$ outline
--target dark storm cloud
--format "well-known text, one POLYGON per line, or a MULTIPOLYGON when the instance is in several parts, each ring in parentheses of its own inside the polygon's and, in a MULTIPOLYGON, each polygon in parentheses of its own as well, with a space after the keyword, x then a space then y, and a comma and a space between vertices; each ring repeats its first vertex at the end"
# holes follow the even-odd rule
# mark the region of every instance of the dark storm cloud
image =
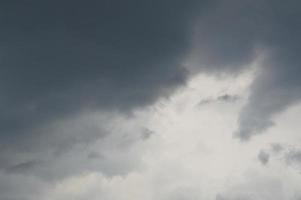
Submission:
POLYGON ((116 113, 128 113, 133 109, 151 104, 160 97, 169 95, 173 90, 184 83, 187 77, 187 71, 182 65, 182 61, 188 50, 193 19, 202 11, 205 1, 193 0, 184 1, 174 0, 160 0, 142 1, 138 0, 64 1, 45 1, 31 0, 29 1, 9 1, 0 3, 0 112, 0 176, 5 177, 0 180, 0 199, 36 199, 22 190, 35 194, 44 190, 41 183, 51 182, 88 171, 99 171, 107 176, 124 175, 138 166, 140 152, 129 152, 135 142, 147 140, 153 134, 150 130, 142 129, 134 133, 123 133, 124 130, 114 130, 108 125, 116 113), (93 112, 99 112, 93 117, 93 112), (129 135, 125 139, 122 135, 129 135))
MULTIPOLYGON (((301 31, 300 24, 300 1, 294 0, 217 0, 208 6, 204 1, 196 0, 131 0, 51 1, 28 0, 0 2, 0 65, 0 191, 1 199, 38 199, 35 195, 43 190, 44 185, 47 181, 60 179, 87 171, 98 171, 109 176, 126 174, 138 163, 141 156, 138 151, 128 151, 137 140, 144 142, 154 134, 149 129, 129 130, 110 129, 111 118, 95 120, 81 116, 98 110, 105 115, 111 112, 120 112, 127 113, 136 108, 151 104, 160 97, 169 95, 176 88, 184 83, 190 70, 196 69, 182 67, 183 60, 190 51, 190 43, 193 39, 194 52, 192 56, 196 61, 198 71, 214 74, 226 73, 236 75, 259 56, 263 57, 262 66, 251 87, 251 95, 239 118, 239 128, 237 135, 242 139, 247 139, 272 125, 271 117, 301 99, 300 42, 301 31), (196 26, 194 38, 191 38, 191 29, 195 24, 195 18, 199 21, 196 26)), ((219 96, 213 101, 232 102, 238 98, 227 95, 219 96)), ((299 162, 299 153, 289 155, 290 162, 299 162)), ((230 198, 220 196, 218 200, 230 198)), ((261 184, 260 189, 265 189, 261 184)))
POLYGON ((0 19, 1 32, 0 36, 1 46, 0 91, 1 95, 0 104, 1 111, 0 118, 0 127, 1 137, 12 139, 23 133, 39 126, 47 125, 52 120, 76 114, 81 111, 86 110, 102 109, 129 110, 134 107, 146 105, 152 102, 161 95, 165 95, 178 85, 183 84, 186 78, 186 72, 181 65, 181 58, 185 55, 188 45, 189 27, 194 15, 199 14, 201 1, 140 1, 136 0, 124 1, 109 0, 97 1, 83 1, 51 1, 1 2, 0 19))
POLYGON ((80 117, 84 114, 101 110, 105 115, 109 112, 130 112, 132 109, 148 105, 160 97, 168 95, 178 86, 184 83, 187 77, 187 70, 180 64, 189 47, 189 37, 193 20, 200 12, 205 5, 204 1, 192 0, 187 1, 169 0, 163 1, 155 0, 147 1, 133 0, 127 1, 115 0, 67 1, 43 1, 32 0, 24 2, 4 1, 0 2, 0 59, 1 63, 0 76, 0 167, 10 172, 32 172, 36 170, 36 162, 41 162, 46 165, 39 169, 45 169, 48 163, 53 163, 76 145, 86 145, 98 139, 106 136, 109 131, 99 127, 99 123, 106 125, 109 119, 98 122, 90 118, 80 117))
POLYGON ((271 118, 274 115, 285 109, 290 105, 299 101, 301 97, 301 82, 299 77, 301 73, 300 38, 301 33, 300 22, 301 14, 300 10, 301 2, 296 0, 291 0, 284 2, 280 0, 266 0, 260 1, 246 0, 242 1, 238 0, 232 0, 228 1, 219 1, 215 8, 207 15, 201 18, 200 22, 195 34, 195 50, 192 56, 195 63, 202 66, 201 71, 220 74, 224 73, 237 74, 258 57, 262 58, 261 68, 256 75, 255 79, 251 87, 251 92, 248 103, 241 112, 239 120, 239 129, 236 134, 242 139, 247 139, 273 125, 271 118))

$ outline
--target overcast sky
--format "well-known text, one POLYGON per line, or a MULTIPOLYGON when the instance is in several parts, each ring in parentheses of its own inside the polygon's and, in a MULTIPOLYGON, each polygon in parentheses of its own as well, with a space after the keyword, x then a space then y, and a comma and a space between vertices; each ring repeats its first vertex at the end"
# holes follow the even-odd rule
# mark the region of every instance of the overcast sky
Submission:
POLYGON ((0 200, 230 200, 301 200, 301 40, 301 2, 297 0, 84 0, 10 1, 0 1, 0 200))

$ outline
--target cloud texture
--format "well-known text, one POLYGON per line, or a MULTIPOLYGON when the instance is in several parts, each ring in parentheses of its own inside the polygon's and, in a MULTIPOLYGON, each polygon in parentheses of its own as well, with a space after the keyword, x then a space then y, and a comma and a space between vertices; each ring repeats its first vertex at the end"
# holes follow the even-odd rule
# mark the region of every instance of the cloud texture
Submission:
POLYGON ((301 29, 299 25, 300 13, 300 2, 295 0, 291 0, 287 2, 266 0, 262 1, 243 1, 234 0, 230 1, 219 1, 207 16, 201 18, 195 32, 195 51, 192 57, 192 63, 195 65, 201 65, 201 70, 210 73, 225 73, 236 74, 249 65, 257 59, 261 60, 259 69, 251 88, 251 93, 247 105, 242 109, 239 121, 239 129, 236 134, 242 139, 248 139, 254 134, 260 133, 273 124, 272 117, 276 114, 285 109, 290 105, 299 101, 301 96, 300 89, 300 80, 298 77, 300 73, 300 39, 301 29))
MULTIPOLYGON (((194 185, 188 184, 198 172, 195 168, 188 170, 183 165, 177 166, 180 155, 203 170, 209 172, 212 177, 222 176, 236 167, 234 159, 213 161, 209 159, 225 151, 218 148, 223 146, 228 156, 236 152, 240 163, 254 159, 254 168, 267 169, 273 162, 275 151, 282 152, 281 145, 270 151, 259 150, 263 147, 250 139, 255 135, 269 131, 276 123, 276 116, 301 100, 301 55, 300 0, 260 0, 132 0, 46 1, 31 0, 27 1, 1 1, 0 7, 0 200, 34 200, 54 190, 53 199, 70 198, 66 193, 72 193, 72 183, 80 185, 84 182, 96 184, 101 179, 103 199, 119 199, 111 192, 133 182, 143 184, 145 194, 157 183, 164 183, 162 188, 155 188, 158 192, 154 199, 193 199, 210 197, 217 200, 240 199, 274 199, 263 191, 249 195, 247 190, 255 191, 259 188, 253 183, 257 180, 271 192, 283 190, 283 198, 290 197, 297 199, 301 194, 291 195, 293 190, 284 190, 278 176, 274 174, 265 178, 262 174, 256 180, 247 175, 245 184, 234 184, 223 191, 215 190, 208 194, 199 194, 198 180, 192 180, 194 185), (251 84, 245 79, 229 84, 228 79, 237 79, 254 66, 251 84), (194 80, 197 74, 203 74, 204 81, 197 82, 194 95, 189 94, 189 81, 194 80), (190 154, 196 150, 183 142, 194 144, 196 149, 202 152, 204 168, 195 161, 198 157, 190 154), (233 133, 240 139, 249 141, 252 148, 237 145, 231 138, 233 133), (199 130, 206 146, 195 144, 199 130), (210 78, 223 82, 224 88, 218 91, 215 83, 210 78), (199 129, 195 127, 196 116, 200 116, 199 129), (216 144, 223 137, 225 144, 216 144), (204 120, 203 115, 216 118, 204 120), (174 175, 178 173, 182 176, 178 180, 174 175), (157 165, 167 166, 163 171, 157 165), (198 87, 206 88, 201 94, 198 87), (256 166, 258 158, 262 165, 256 166), (232 122, 235 117, 237 128, 232 122), (190 104, 196 110, 190 111, 190 104), (174 137, 169 130, 177 133, 174 137), (177 96, 181 91, 184 97, 177 96), (243 195, 236 192, 242 189, 243 195)), ((285 157, 288 164, 300 165, 300 152, 290 152, 285 157)), ((290 170, 286 175, 290 181, 300 179, 292 179, 290 170)), ((78 196, 74 199, 86 199, 87 195, 78 196)))

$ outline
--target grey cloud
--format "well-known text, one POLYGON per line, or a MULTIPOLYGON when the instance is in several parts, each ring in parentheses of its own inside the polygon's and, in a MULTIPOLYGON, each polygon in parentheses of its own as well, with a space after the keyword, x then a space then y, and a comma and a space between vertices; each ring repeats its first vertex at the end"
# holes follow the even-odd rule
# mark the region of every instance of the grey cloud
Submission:
POLYGON ((199 190, 198 190, 194 188, 184 187, 179 187, 177 188, 168 194, 167 194, 165 198, 161 198, 164 200, 191 200, 200 199, 200 195, 201 197, 199 190))
POLYGON ((198 104, 199 106, 217 102, 222 102, 231 103, 236 101, 240 99, 241 98, 237 95, 224 94, 216 97, 206 98, 205 98, 201 100, 198 104))
POLYGON ((217 100, 222 101, 229 102, 233 102, 238 100, 239 98, 239 96, 235 95, 223 94, 225 95, 218 96, 217 100))
MULTIPOLYGON (((125 141, 119 134, 121 130, 110 130, 111 117, 100 118, 111 114, 120 115, 127 115, 134 109, 149 105, 161 97, 166 97, 179 86, 185 83, 188 73, 181 63, 188 50, 191 23, 194 18, 205 5, 205 1, 192 0, 186 1, 146 1, 134 0, 124 1, 120 0, 88 1, 43 1, 33 0, 25 2, 1 1, 0 6, 0 56, 0 171, 16 178, 12 179, 11 190, 0 189, 1 199, 34 199, 18 189, 18 179, 25 182, 33 177, 47 182, 57 181, 61 179, 88 171, 99 171, 107 176, 124 175, 136 168, 140 161, 139 152, 129 152, 139 136, 132 132, 133 137, 125 141), (100 112, 96 119, 89 116, 95 112, 100 112), (99 153, 100 157, 90 154, 91 151, 99 153), (119 144, 126 144, 122 148, 119 144)), ((30 182, 22 188, 35 187, 35 183, 30 182)), ((42 189, 36 186, 36 191, 28 190, 31 194, 37 193, 42 189)), ((1 179, 0 184, 5 184, 5 179, 1 179)), ((142 136, 147 138, 148 134, 142 136)))
POLYGON ((215 200, 251 200, 253 199, 247 196, 242 195, 237 197, 230 197, 224 196, 220 194, 217 194, 215 200))
POLYGON ((25 137, 19 137, 20 140, 14 141, 13 145, 9 142, 1 141, 0 162, 0 169, 6 169, 11 173, 17 172, 19 173, 24 172, 32 174, 36 171, 50 167, 52 162, 54 163, 69 152, 74 152, 74 148, 84 148, 89 144, 93 143, 96 140, 105 138, 109 131, 104 128, 103 124, 107 124, 111 120, 111 116, 106 116, 103 112, 103 115, 84 115, 70 119, 50 124, 45 128, 38 130, 25 137))
POLYGON ((33 160, 32 161, 28 161, 17 164, 6 169, 7 172, 10 173, 20 173, 24 174, 28 172, 29 171, 34 170, 34 168, 38 166, 40 163, 40 162, 33 160))
POLYGON ((263 69, 260 75, 257 77, 252 86, 252 93, 249 99, 249 102, 242 111, 240 117, 239 121, 240 129, 238 133, 242 139, 248 139, 251 135, 256 134, 262 132, 274 124, 271 118, 276 114, 284 110, 289 106, 296 103, 300 100, 300 82, 298 84, 299 78, 295 77, 299 73, 297 65, 289 66, 290 63, 285 64, 281 65, 281 60, 276 64, 272 68, 268 69, 263 69), (280 69, 285 66, 286 69, 280 69))
MULTIPOLYGON (((217 194, 215 200, 259 200, 263 199, 268 200, 273 200, 292 199, 288 197, 285 190, 283 190, 283 182, 281 177, 271 177, 264 175, 252 174, 252 176, 248 176, 241 182, 235 185, 227 187, 225 191, 217 194)), ((294 199, 296 198, 291 198, 294 199)))
POLYGON ((92 152, 88 153, 87 157, 90 159, 100 159, 104 158, 104 156, 97 152, 92 152))
POLYGON ((278 143, 275 143, 271 144, 271 146, 272 152, 277 154, 278 153, 282 152, 284 149, 283 145, 282 145, 278 143))
POLYGON ((207 98, 206 99, 202 99, 198 104, 199 106, 209 104, 213 102, 214 100, 215 99, 207 98))
MULTIPOLYGON (((133 110, 150 104, 160 97, 166 97, 180 85, 185 83, 188 73, 182 65, 182 61, 188 50, 192 23, 195 18, 207 5, 206 1, 191 0, 187 1, 158 1, 121 0, 87 1, 43 1, 34 0, 26 2, 0 2, 0 44, 1 59, 0 76, 0 169, 6 169, 11 173, 27 173, 53 179, 85 170, 103 170, 105 174, 124 173, 132 167, 132 158, 126 151, 139 136, 135 135, 125 138, 118 136, 112 138, 107 134, 113 134, 108 125, 111 118, 99 119, 89 117, 90 113, 99 112, 105 116, 112 112, 118 115, 127 115, 133 110), (89 151, 88 147, 101 139, 103 141, 101 149, 105 159, 90 159, 91 164, 85 160, 89 151), (124 145, 124 158, 109 155, 114 148, 121 148, 118 144, 124 145)), ((141 137, 147 139, 151 134, 145 131, 141 137)))
POLYGON ((275 161, 277 160, 275 158, 282 163, 286 164, 286 165, 297 169, 297 170, 301 169, 301 149, 295 146, 279 144, 278 143, 276 144, 272 144, 268 150, 261 150, 258 154, 258 159, 262 165, 265 165, 269 163, 272 158, 274 162, 275 161))
POLYGON ((220 1, 209 14, 200 19, 199 25, 195 32, 195 49, 193 54, 191 63, 196 66, 196 70, 200 70, 204 72, 218 74, 226 73, 235 75, 243 70, 258 57, 263 57, 261 68, 258 72, 251 87, 251 93, 247 104, 241 112, 239 119, 239 128, 236 135, 243 139, 248 139, 253 135, 263 132, 267 128, 273 125, 272 117, 285 109, 289 106, 299 101, 301 97, 300 66, 300 42, 301 29, 299 25, 300 13, 300 1, 292 0, 284 2, 280 0, 268 0, 258 1, 248 0, 244 1, 234 0, 229 1, 220 1))
POLYGON ((106 176, 125 175, 129 172, 135 170, 140 164, 140 154, 144 151, 131 151, 136 145, 145 140, 141 135, 145 129, 138 124, 133 126, 127 127, 127 123, 131 123, 129 118, 117 116, 103 116, 105 113, 99 113, 91 116, 81 116, 80 118, 70 119, 57 125, 47 134, 27 141, 19 142, 17 147, 4 147, 0 153, 0 170, 10 174, 19 174, 38 177, 45 181, 57 181, 64 178, 85 172, 91 172, 96 171, 101 173, 106 176))
POLYGON ((19 199, 28 200, 39 200, 41 197, 45 188, 49 187, 50 186, 46 183, 34 177, 30 177, 21 175, 5 174, 1 172, 0 173, 0 195, 1 200, 21 200, 19 199))
POLYGON ((301 167, 301 150, 294 149, 289 151, 285 154, 285 159, 287 164, 290 165, 295 165, 301 167))
POLYGON ((258 155, 258 160, 262 163, 260 164, 264 165, 268 164, 270 157, 269 153, 265 152, 267 151, 261 150, 258 155))
MULTIPOLYGON (((39 199, 33 196, 41 189, 41 180, 54 180, 91 170, 100 171, 108 176, 125 174, 138 165, 141 152, 129 150, 137 140, 144 140, 151 137, 151 133, 140 128, 134 129, 135 133, 112 129, 108 124, 111 118, 95 121, 91 118, 81 119, 82 115, 93 112, 125 114, 134 109, 149 105, 161 97, 169 96, 178 86, 184 84, 192 68, 185 69, 182 65, 182 61, 189 52, 191 29, 195 21, 199 17, 194 40, 198 71, 214 74, 227 73, 233 75, 238 74, 260 54, 264 57, 262 66, 251 87, 251 94, 246 105, 241 112, 237 134, 241 139, 247 139, 273 125, 272 117, 301 99, 300 64, 300 1, 294 0, 285 1, 277 0, 229 0, 211 1, 209 7, 205 1, 193 0, 184 1, 176 0, 157 0, 147 1, 135 0, 123 1, 119 0, 87 1, 42 1, 32 0, 23 2, 5 1, 0 2, 0 60, 1 64, 0 71, 0 187, 1 199, 39 199)), ((225 94, 215 99, 208 99, 206 103, 213 101, 226 102, 237 101, 236 97, 225 94)), ((288 157, 289 162, 297 162, 299 158, 298 153, 290 153, 288 157)))
POLYGON ((142 131, 141 135, 141 139, 143 140, 147 140, 148 139, 154 134, 155 134, 155 132, 147 128, 144 128, 142 131))
POLYGON ((27 3, 1 2, 1 46, 0 91, 1 95, 0 104, 1 113, 0 117, 1 137, 8 141, 20 137, 36 128, 47 126, 51 121, 75 115, 80 112, 98 109, 111 110, 129 110, 152 103, 159 97, 168 95, 175 88, 185 82, 187 72, 181 65, 181 61, 187 50, 189 44, 190 24, 193 17, 199 13, 204 1, 139 1, 135 0, 125 1, 74 1, 70 3, 66 1, 49 1, 43 2, 34 0, 27 3))
POLYGON ((267 164, 273 159, 276 157, 278 157, 278 158, 283 156, 283 152, 287 149, 287 146, 279 143, 273 143, 269 145, 268 149, 261 149, 258 154, 257 156, 258 160, 262 165, 266 165, 267 164))

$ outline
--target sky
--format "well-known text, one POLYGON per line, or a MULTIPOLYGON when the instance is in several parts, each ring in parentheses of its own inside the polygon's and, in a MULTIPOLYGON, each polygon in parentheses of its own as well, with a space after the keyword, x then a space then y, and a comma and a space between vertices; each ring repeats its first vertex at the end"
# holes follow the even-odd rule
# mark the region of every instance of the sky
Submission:
POLYGON ((301 78, 301 38, 301 3, 297 0, 92 0, 13 1, 0 1, 0 200, 193 200, 301 200, 301 78))

